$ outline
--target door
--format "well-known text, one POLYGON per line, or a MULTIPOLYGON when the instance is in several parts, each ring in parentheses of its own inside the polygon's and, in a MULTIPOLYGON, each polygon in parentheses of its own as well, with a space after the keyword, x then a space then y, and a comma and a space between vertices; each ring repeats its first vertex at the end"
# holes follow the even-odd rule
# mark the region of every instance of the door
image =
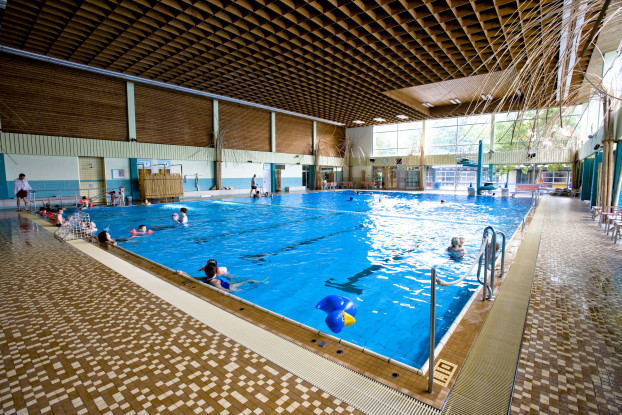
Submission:
POLYGON ((79 198, 82 196, 87 196, 93 204, 107 204, 105 191, 106 186, 104 170, 104 163, 103 158, 93 157, 79 157, 80 192, 79 198))
POLYGON ((275 174, 276 178, 275 183, 276 181, 275 188, 276 186, 275 192, 281 192, 282 190, 281 186, 282 180, 282 170, 279 169, 278 171, 277 169, 275 174))

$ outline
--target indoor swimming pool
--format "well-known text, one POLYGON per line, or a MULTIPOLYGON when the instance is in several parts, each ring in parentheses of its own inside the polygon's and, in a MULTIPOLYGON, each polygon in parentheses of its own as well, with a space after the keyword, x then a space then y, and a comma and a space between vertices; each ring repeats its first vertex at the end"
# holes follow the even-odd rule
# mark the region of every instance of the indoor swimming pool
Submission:
MULTIPOLYGON (((314 308, 317 302, 331 294, 349 297, 357 307, 356 323, 345 328, 337 337, 419 369, 429 357, 430 268, 436 267, 440 277, 447 280, 459 278, 472 263, 481 243, 483 229, 490 224, 511 238, 530 208, 530 199, 524 199, 446 195, 341 191, 284 195, 261 199, 239 198, 125 207, 95 207, 86 211, 100 230, 107 229, 123 248, 175 270, 182 270, 195 277, 205 275, 199 269, 212 257, 232 274, 224 280, 234 283, 246 281, 234 295, 316 329, 330 333, 324 321, 326 314, 314 308), (464 237, 467 255, 459 261, 450 258, 446 250, 453 236, 464 237), (188 208, 188 225, 177 224, 170 217, 182 207, 188 208), (130 231, 143 224, 155 232, 149 235, 132 237, 130 231)), ((474 274, 457 286, 437 287, 436 340, 440 340, 479 286, 474 274)))

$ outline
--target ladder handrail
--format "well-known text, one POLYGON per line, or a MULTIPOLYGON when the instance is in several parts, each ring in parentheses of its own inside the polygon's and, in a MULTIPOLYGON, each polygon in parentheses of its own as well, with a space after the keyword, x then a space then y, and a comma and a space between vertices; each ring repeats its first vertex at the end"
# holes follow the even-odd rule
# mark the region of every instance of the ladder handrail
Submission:
POLYGON ((433 393, 433 389, 435 337, 435 301, 436 284, 444 286, 455 285, 459 283, 469 276, 473 270, 476 264, 478 264, 477 280, 484 285, 483 292, 483 301, 489 300, 493 300, 494 280, 496 256, 496 235, 500 235, 502 239, 501 268, 499 278, 503 277, 504 271, 505 252, 506 244, 506 237, 504 233, 499 231, 495 231, 492 226, 488 226, 483 230, 482 244, 474 262, 466 273, 459 279, 451 282, 443 280, 437 276, 437 270, 433 266, 431 270, 430 337, 430 342, 429 346, 430 354, 428 361, 428 393, 433 393), (479 278, 482 262, 484 258, 484 282, 480 281, 479 278), (491 272, 490 285, 487 284, 487 273, 489 263, 491 272), (492 240, 489 241, 489 234, 492 234, 492 240), (488 289, 489 296, 485 295, 488 289))

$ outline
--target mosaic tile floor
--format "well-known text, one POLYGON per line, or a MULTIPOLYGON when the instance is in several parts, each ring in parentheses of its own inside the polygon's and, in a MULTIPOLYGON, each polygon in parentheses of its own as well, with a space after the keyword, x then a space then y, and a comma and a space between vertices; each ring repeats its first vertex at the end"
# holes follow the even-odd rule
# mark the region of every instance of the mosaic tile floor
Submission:
POLYGON ((511 408, 512 414, 539 413, 554 414, 621 414, 622 408, 622 243, 615 245, 591 219, 587 205, 571 199, 550 197, 548 202, 526 327, 511 408))
POLYGON ((230 340, 139 287, 87 256, 59 242, 49 233, 38 229, 22 216, 18 222, 16 213, 1 212, 0 217, 0 342, 0 414, 46 413, 59 414, 136 413, 153 414, 160 413, 271 414, 283 413, 342 414, 360 412, 230 340))

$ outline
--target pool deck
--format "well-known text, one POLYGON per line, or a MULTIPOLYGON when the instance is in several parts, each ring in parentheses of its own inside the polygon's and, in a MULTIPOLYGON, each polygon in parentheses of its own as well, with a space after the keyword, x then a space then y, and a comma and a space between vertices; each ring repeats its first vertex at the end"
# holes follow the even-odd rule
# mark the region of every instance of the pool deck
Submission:
MULTIPOLYGON (((60 243, 48 232, 27 220, 31 216, 1 211, 0 247, 2 291, 0 295, 1 322, 0 411, 4 413, 184 413, 213 411, 217 413, 362 413, 355 406, 367 413, 392 413, 370 410, 356 403, 357 399, 340 399, 266 358, 270 351, 258 353, 215 330, 205 309, 198 309, 198 316, 162 296, 200 291, 209 297, 217 294, 208 289, 184 287, 171 276, 161 280, 163 293, 157 294, 68 244, 60 243)), ((586 205, 575 200, 549 197, 544 205, 542 230, 526 326, 511 407, 512 413, 622 413, 620 353, 622 338, 620 331, 622 244, 614 245, 590 218, 586 205)), ((365 376, 413 396, 421 394, 430 405, 440 407, 466 376, 451 374, 447 386, 437 385, 435 395, 425 398, 425 379, 349 350, 340 366, 366 368, 365 376)), ((485 316, 493 302, 477 302, 439 357, 459 367, 468 365, 469 348, 459 344, 476 338, 485 316)), ((300 344, 331 360, 340 345, 328 342, 326 348, 300 344)), ((295 345, 309 341, 308 333, 294 333, 286 339, 295 345)), ((237 316, 248 321, 259 319, 253 310, 238 310, 237 316)), ((130 271, 130 278, 138 278, 139 271, 130 271)), ((229 308, 240 306, 228 298, 229 308)), ((508 404, 512 388, 506 391, 508 404)), ((324 377, 336 376, 334 370, 324 377)), ((430 407, 428 413, 439 412, 430 407)))

